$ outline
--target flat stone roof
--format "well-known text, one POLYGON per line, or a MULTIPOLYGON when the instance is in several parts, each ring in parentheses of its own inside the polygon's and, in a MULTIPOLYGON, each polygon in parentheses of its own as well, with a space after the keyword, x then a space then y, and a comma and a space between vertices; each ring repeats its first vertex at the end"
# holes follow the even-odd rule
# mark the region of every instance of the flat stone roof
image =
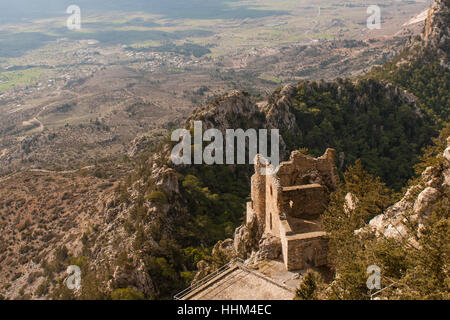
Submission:
POLYGON ((268 277, 256 271, 249 269, 240 263, 236 263, 233 267, 215 277, 200 287, 194 290, 183 298, 183 300, 292 300, 295 295, 295 290, 268 277))
POLYGON ((312 220, 308 220, 294 217, 290 216, 287 216, 287 221, 293 234, 306 233, 315 232, 319 232, 323 231, 322 225, 320 219, 312 220))
POLYGON ((307 184, 305 185, 301 185, 285 187, 282 188, 282 192, 286 192, 299 190, 316 189, 323 189, 323 186, 319 184, 307 184))
POLYGON ((294 240, 302 240, 313 239, 323 237, 327 234, 325 231, 321 231, 317 232, 313 232, 296 234, 286 236, 287 240, 291 241, 294 240))

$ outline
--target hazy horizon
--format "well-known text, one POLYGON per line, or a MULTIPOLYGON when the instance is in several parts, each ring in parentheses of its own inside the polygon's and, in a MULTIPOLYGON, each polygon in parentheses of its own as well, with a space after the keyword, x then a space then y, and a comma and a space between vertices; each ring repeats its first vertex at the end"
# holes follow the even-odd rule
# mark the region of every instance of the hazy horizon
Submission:
POLYGON ((1 0, 0 4, 0 24, 20 22, 36 19, 41 19, 66 15, 66 10, 68 6, 74 4, 79 6, 82 10, 84 14, 99 14, 110 11, 133 12, 141 12, 154 14, 164 16, 168 18, 199 18, 203 19, 218 18, 228 19, 229 18, 255 18, 278 14, 287 14, 282 10, 256 10, 248 7, 256 7, 262 4, 258 1, 250 1, 248 6, 231 7, 229 2, 241 2, 238 0, 169 0, 165 1, 157 0, 131 0, 124 3, 119 0, 97 0, 93 1, 85 0, 71 1, 73 0, 45 0, 37 2, 32 0, 18 0, 12 3, 1 0))

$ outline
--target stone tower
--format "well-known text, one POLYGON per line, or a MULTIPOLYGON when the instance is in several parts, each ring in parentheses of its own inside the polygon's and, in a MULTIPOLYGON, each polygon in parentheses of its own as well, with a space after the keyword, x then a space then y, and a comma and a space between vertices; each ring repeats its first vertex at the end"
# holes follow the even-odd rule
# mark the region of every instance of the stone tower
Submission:
POLYGON ((273 237, 280 241, 284 264, 288 270, 293 270, 326 264, 328 246, 324 237, 325 233, 321 224, 321 215, 328 204, 330 194, 335 188, 338 181, 337 170, 335 164, 335 149, 327 149, 324 155, 318 158, 314 158, 297 151, 292 152, 289 161, 281 163, 277 172, 271 175, 262 175, 260 170, 266 166, 265 159, 258 155, 255 160, 255 173, 251 179, 251 202, 247 204, 247 224, 256 226, 258 239, 273 237))
MULTIPOLYGON (((255 174, 251 178, 251 201, 250 205, 256 219, 256 223, 258 227, 257 236, 261 238, 265 230, 266 216, 266 175, 261 175, 261 169, 265 167, 265 163, 263 158, 259 154, 255 158, 255 174)), ((250 218, 248 215, 246 219, 250 218)))

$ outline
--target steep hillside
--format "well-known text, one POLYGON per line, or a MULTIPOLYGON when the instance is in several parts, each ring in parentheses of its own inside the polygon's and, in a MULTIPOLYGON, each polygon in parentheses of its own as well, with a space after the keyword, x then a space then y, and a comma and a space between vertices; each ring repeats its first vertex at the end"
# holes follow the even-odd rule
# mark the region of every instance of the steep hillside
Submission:
POLYGON ((343 170, 359 158, 371 173, 382 178, 390 186, 397 189, 401 188, 414 173, 412 167, 416 162, 421 149, 430 142, 430 138, 435 132, 435 126, 431 117, 422 112, 415 97, 407 92, 394 86, 369 79, 356 81, 338 79, 334 82, 302 82, 292 89, 292 94, 280 97, 275 93, 271 99, 289 101, 289 110, 295 116, 296 130, 282 127, 282 134, 289 150, 293 150, 306 147, 313 156, 320 156, 327 147, 335 148, 339 156, 339 168, 343 170))
POLYGON ((371 298, 384 299, 441 299, 448 300, 450 296, 450 288, 448 280, 450 213, 449 199, 450 193, 450 127, 448 126, 428 149, 420 167, 426 167, 419 178, 412 183, 400 201, 392 204, 393 197, 383 184, 366 173, 359 164, 349 170, 345 175, 345 180, 333 197, 324 219, 324 223, 329 234, 330 252, 329 259, 337 276, 330 285, 316 283, 319 293, 323 298, 336 299, 367 299, 371 298), (382 286, 387 289, 377 293, 377 289, 367 290, 367 266, 377 266, 380 270, 382 286), (352 199, 351 206, 348 199, 352 199))
POLYGON ((450 48, 449 39, 450 17, 449 2, 446 0, 439 0, 434 2, 429 12, 424 29, 421 35, 411 39, 410 42, 397 57, 380 68, 374 68, 366 77, 390 82, 407 90, 418 98, 421 109, 430 114, 433 114, 438 122, 442 122, 449 121, 450 117, 450 48))
MULTIPOLYGON (((36 207, 29 199, 2 201, 2 209, 9 210, 13 202, 16 208, 1 225, 7 236, 0 252, 1 265, 5 270, 0 294, 7 298, 55 298, 107 299, 134 298, 167 299, 192 281, 199 267, 208 272, 228 261, 226 248, 220 240, 232 237, 235 229, 242 222, 245 202, 250 190, 250 169, 248 165, 231 166, 211 165, 174 166, 169 157, 173 144, 167 140, 151 152, 134 150, 135 158, 110 168, 110 172, 132 165, 134 170, 125 178, 114 182, 114 192, 106 180, 108 175, 90 179, 94 193, 89 193, 89 197, 78 195, 76 201, 69 200, 76 190, 66 190, 68 195, 56 195, 54 205, 70 202, 70 210, 82 210, 80 217, 93 217, 94 225, 70 224, 72 216, 49 203, 39 208, 40 213, 54 210, 53 216, 26 220, 27 215, 34 215, 36 207), (82 290, 70 292, 64 284, 65 267, 70 264, 80 265, 82 272, 82 290), (57 229, 56 240, 46 249, 40 231, 57 229), (21 272, 12 272, 19 261, 21 272), (46 227, 49 218, 55 220, 46 227), (24 286, 29 281, 36 284, 24 286)), ((422 148, 428 145, 448 118, 448 65, 443 54, 448 53, 448 3, 438 0, 429 18, 423 38, 403 55, 381 69, 374 70, 367 79, 306 82, 286 86, 273 93, 267 101, 259 101, 244 91, 234 91, 194 111, 183 127, 192 129, 193 120, 202 120, 205 129, 252 128, 281 129, 281 155, 284 160, 291 151, 299 148, 314 155, 322 154, 327 147, 335 147, 338 153, 337 165, 346 182, 345 172, 364 167, 368 170, 367 175, 379 176, 383 180, 367 179, 375 182, 382 200, 376 199, 376 208, 363 217, 362 222, 367 222, 392 204, 393 198, 383 182, 398 190, 414 175, 413 166, 418 163, 422 148), (430 61, 419 65, 424 54, 430 61)), ((353 230, 364 226, 359 222, 345 230, 353 235, 353 230)), ((348 264, 334 261, 335 265, 344 270, 348 264)), ((352 292, 344 298, 361 298, 352 292)), ((146 144, 135 141, 135 147, 146 144)))
POLYGON ((54 275, 65 271, 69 262, 67 247, 73 252, 82 250, 84 237, 104 223, 102 199, 110 197, 114 194, 114 188, 128 169, 124 167, 116 167, 113 173, 107 169, 99 167, 90 167, 79 171, 53 172, 45 170, 25 171, 0 179, 0 185, 3 191, 0 200, 0 272, 1 294, 8 298, 16 298, 21 299, 45 297, 52 288, 52 282, 54 275), (56 258, 52 262, 50 258, 54 253, 56 258))

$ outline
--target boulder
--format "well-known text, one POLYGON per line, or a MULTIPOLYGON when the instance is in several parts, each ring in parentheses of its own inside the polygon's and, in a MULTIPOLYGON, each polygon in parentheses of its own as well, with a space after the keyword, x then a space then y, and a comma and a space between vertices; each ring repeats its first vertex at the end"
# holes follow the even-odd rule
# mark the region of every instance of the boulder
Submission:
POLYGON ((151 279, 149 275, 146 270, 145 265, 140 261, 137 266, 133 269, 117 266, 114 272, 113 277, 109 283, 109 287, 116 288, 125 288, 129 287, 136 291, 143 293, 147 298, 152 298, 156 295, 155 288, 151 279))
POLYGON ((450 169, 447 169, 442 172, 443 178, 442 187, 445 188, 449 188, 450 186, 450 169))
POLYGON ((237 256, 245 260, 251 252, 257 247, 258 242, 258 238, 257 231, 258 231, 256 217, 254 214, 248 223, 239 227, 235 230, 234 239, 234 248, 237 256))
POLYGON ((423 181, 425 183, 429 181, 438 175, 440 170, 438 168, 431 166, 429 167, 427 167, 423 172, 421 176, 423 181))
POLYGON ((168 194, 171 195, 169 194, 179 193, 179 187, 177 175, 176 171, 171 168, 164 168, 158 175, 158 179, 159 179, 156 183, 156 185, 161 186, 164 191, 168 194))
POLYGON ((450 168, 450 137, 447 138, 447 143, 448 147, 444 150, 443 157, 444 157, 445 165, 448 168, 450 168))
POLYGON ((207 262, 203 260, 202 260, 197 263, 197 272, 192 282, 191 281, 191 286, 195 286, 200 281, 203 279, 212 272, 213 272, 213 268, 212 265, 207 262))
MULTIPOLYGON (((390 207, 383 213, 373 218, 369 223, 367 229, 375 231, 376 234, 382 234, 387 237, 396 238, 404 236, 406 233, 406 228, 404 225, 405 220, 405 216, 413 207, 414 202, 411 198, 413 193, 417 191, 418 186, 414 186, 409 189, 405 195, 401 200, 390 207)), ((362 228, 355 231, 355 234, 359 234, 367 228, 362 228)))
POLYGON ((259 245, 259 249, 255 257, 255 262, 257 261, 270 260, 275 260, 277 259, 281 256, 282 250, 281 242, 279 238, 273 236, 267 235, 261 239, 259 245))
POLYGON ((353 194, 351 193, 347 193, 345 197, 344 210, 347 214, 349 214, 356 209, 357 205, 359 201, 357 197, 353 194))
POLYGON ((431 187, 427 187, 420 193, 415 202, 414 205, 413 209, 415 214, 422 215, 426 215, 431 208, 434 203, 439 199, 440 194, 439 190, 436 189, 431 187))
POLYGON ((234 248, 234 243, 232 239, 225 239, 227 240, 217 242, 212 251, 212 256, 215 261, 220 264, 224 264, 230 261, 235 258, 237 254, 234 248))

